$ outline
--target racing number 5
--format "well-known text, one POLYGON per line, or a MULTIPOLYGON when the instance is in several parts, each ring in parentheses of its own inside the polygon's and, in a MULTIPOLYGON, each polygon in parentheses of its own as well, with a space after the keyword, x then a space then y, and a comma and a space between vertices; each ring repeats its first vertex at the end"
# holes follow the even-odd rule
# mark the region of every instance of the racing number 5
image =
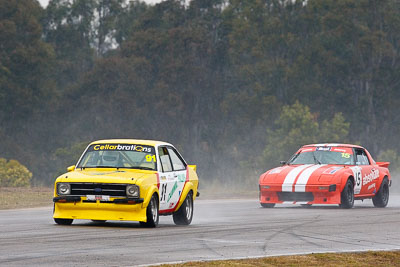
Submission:
POLYGON ((360 186, 361 184, 361 173, 362 172, 358 171, 356 173, 356 186, 360 186))

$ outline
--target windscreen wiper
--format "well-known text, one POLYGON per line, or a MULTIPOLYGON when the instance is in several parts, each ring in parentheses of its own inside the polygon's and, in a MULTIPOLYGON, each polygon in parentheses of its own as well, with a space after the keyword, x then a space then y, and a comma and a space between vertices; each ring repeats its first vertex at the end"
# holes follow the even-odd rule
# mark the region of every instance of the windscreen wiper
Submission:
POLYGON ((313 158, 315 163, 320 164, 322 164, 315 156, 314 152, 312 152, 313 158))
POLYGON ((134 169, 149 170, 155 170, 153 168, 140 166, 134 166, 136 167, 131 167, 129 168, 134 169))
POLYGON ((288 160, 287 164, 289 165, 301 154, 299 153, 294 155, 288 160))
POLYGON ((93 168, 114 168, 118 169, 122 167, 112 166, 97 166, 93 168))

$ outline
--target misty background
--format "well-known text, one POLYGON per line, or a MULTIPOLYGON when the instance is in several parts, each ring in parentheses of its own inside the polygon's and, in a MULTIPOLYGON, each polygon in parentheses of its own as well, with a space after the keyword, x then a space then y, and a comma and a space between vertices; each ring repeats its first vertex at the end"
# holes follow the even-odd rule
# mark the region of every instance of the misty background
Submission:
POLYGON ((391 162, 390 171, 398 177, 400 166, 400 2, 393 0, 319 0, 297 1, 273 0, 246 1, 236 0, 195 0, 189 1, 169 0, 153 5, 138 1, 114 0, 51 0, 45 9, 37 0, 0 0, 0 158, 17 159, 33 173, 31 184, 35 186, 50 186, 58 175, 66 171, 66 167, 75 163, 88 143, 97 139, 128 138, 163 140, 174 144, 189 163, 197 165, 201 186, 219 184, 257 189, 258 178, 261 173, 287 159, 301 146, 308 143, 327 142, 355 143, 366 147, 376 160, 391 162))

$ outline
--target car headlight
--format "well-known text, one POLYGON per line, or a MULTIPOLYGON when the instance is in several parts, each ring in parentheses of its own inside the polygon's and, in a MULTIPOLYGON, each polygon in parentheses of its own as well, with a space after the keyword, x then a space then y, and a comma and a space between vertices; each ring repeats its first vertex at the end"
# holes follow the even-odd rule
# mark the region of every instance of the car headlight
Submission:
POLYGON ((57 194, 60 195, 69 195, 71 192, 71 188, 70 184, 66 183, 58 183, 57 186, 57 194))
POLYGON ((139 197, 140 193, 139 192, 139 186, 135 185, 127 185, 126 190, 126 195, 129 197, 139 197))

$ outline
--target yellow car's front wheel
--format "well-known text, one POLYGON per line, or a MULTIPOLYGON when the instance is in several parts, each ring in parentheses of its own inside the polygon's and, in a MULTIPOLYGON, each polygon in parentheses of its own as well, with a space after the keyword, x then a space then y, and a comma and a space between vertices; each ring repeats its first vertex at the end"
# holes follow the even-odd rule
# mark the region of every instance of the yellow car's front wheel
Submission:
POLYGON ((156 194, 153 194, 147 207, 146 213, 147 217, 147 222, 140 222, 141 226, 146 227, 150 227, 152 228, 157 227, 159 220, 159 205, 158 198, 156 194))
POLYGON ((62 225, 71 225, 73 221, 73 219, 66 219, 58 218, 54 218, 54 220, 57 224, 62 225))

